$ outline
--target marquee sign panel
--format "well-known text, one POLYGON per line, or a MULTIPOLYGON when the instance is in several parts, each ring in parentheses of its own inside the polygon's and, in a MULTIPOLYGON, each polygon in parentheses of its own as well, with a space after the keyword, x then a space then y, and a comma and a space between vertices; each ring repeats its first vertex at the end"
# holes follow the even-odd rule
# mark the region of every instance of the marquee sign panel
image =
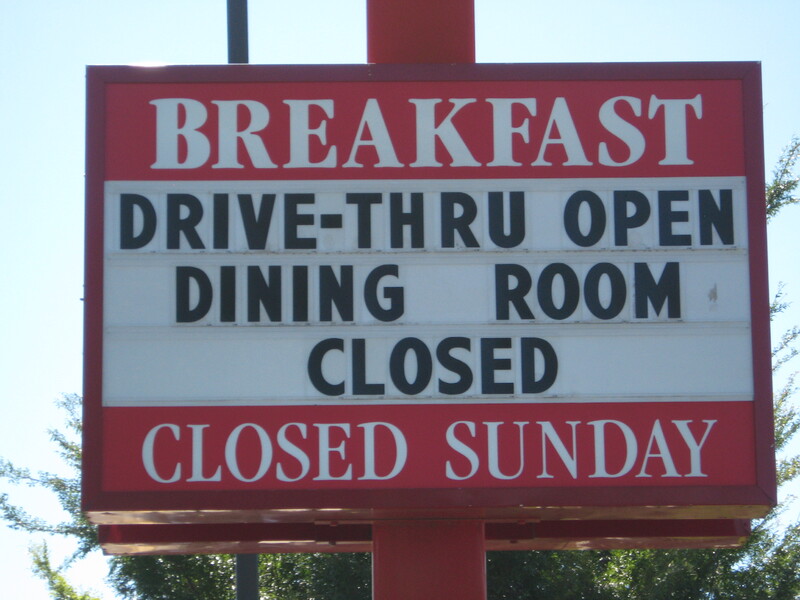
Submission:
POLYGON ((740 519, 762 515, 774 501, 759 69, 752 63, 697 64, 260 67, 90 68, 87 206, 85 509, 96 523, 187 522, 211 515, 235 522, 257 511, 277 520, 314 520, 327 510, 357 520, 438 511, 465 516, 536 517, 569 507, 571 517, 694 517, 740 519))

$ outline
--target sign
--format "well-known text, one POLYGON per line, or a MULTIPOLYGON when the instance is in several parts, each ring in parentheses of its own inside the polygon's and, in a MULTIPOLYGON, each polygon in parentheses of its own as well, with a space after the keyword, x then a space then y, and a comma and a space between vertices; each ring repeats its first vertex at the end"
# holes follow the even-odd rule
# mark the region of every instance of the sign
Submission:
POLYGON ((258 512, 276 520, 314 521, 328 514, 353 520, 431 514, 504 518, 751 518, 765 514, 774 498, 759 67, 749 63, 722 64, 373 66, 89 68, 87 225, 85 508, 96 523, 164 522, 235 521, 258 512))
MULTIPOLYGON (((256 523, 242 523, 171 525, 101 525, 98 529, 99 542, 104 551, 110 554, 145 555, 150 554, 234 553, 327 552, 375 552, 375 534, 369 524, 309 523, 256 523)), ((691 548, 732 548, 741 546, 750 534, 750 522, 745 520, 636 520, 630 519, 615 521, 588 521, 572 520, 538 521, 534 523, 514 522, 487 523, 484 530, 485 550, 606 550, 632 548, 684 549, 691 548)))

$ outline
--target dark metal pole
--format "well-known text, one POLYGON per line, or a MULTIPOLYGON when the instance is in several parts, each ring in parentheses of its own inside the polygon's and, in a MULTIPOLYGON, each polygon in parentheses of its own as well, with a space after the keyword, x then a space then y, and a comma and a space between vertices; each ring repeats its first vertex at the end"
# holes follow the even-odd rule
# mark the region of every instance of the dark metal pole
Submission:
MULTIPOLYGON (((248 37, 247 0, 227 0, 228 64, 245 64, 249 62, 248 37)), ((236 554, 236 600, 258 600, 258 554, 236 554)))
POLYGON ((228 42, 228 64, 241 63, 245 64, 249 62, 248 49, 248 30, 247 7, 247 0, 227 0, 227 20, 228 42))
POLYGON ((259 597, 258 592, 259 587, 258 583, 258 561, 259 555, 255 554, 237 554, 236 559, 236 600, 258 600, 259 597))

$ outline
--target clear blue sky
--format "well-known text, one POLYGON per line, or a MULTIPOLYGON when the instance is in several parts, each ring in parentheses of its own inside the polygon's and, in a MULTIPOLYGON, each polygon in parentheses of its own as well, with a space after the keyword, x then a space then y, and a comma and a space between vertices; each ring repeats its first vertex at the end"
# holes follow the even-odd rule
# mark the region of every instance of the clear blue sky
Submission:
MULTIPOLYGON (((0 6, 0 216, 0 456, 35 469, 60 469, 45 431, 62 423, 53 403, 61 393, 81 392, 82 331, 84 116, 84 76, 86 64, 166 63, 171 64, 217 64, 226 62, 225 0, 70 0, 5 1, 0 6)), ((800 52, 796 51, 800 4, 797 0, 675 0, 667 2, 572 0, 545 2, 533 0, 476 0, 477 62, 762 61, 764 88, 765 156, 768 178, 782 148, 800 131, 800 52)), ((250 55, 252 63, 363 63, 366 59, 365 0, 250 0, 250 55)), ((783 280, 787 296, 800 307, 800 273, 796 265, 800 250, 800 207, 791 207, 770 226, 771 285, 783 280)), ((4 598, 48 599, 45 584, 29 575, 28 545, 39 539, 0 528, 0 570, 4 598)), ((111 598, 101 587, 105 568, 101 558, 95 557, 75 567, 70 575, 81 585, 111 598)), ((60 518, 56 502, 24 489, 11 491, 12 497, 38 514, 60 518)), ((800 320, 797 307, 776 324, 774 337, 800 320)), ((53 553, 58 560, 69 551, 69 545, 53 542, 53 553)), ((798 369, 797 361, 785 371, 798 369)))

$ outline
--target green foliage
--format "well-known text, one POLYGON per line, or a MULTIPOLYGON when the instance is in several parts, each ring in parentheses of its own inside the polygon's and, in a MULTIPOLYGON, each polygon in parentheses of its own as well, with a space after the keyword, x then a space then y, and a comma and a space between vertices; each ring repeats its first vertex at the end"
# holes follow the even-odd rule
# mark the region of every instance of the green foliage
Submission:
MULTIPOLYGON (((800 327, 795 326, 785 332, 778 341, 776 346, 772 349, 773 363, 773 372, 778 369, 798 354, 798 350, 795 343, 800 336, 800 327)), ((783 284, 780 284, 777 292, 770 305, 770 316, 771 320, 777 315, 785 311, 791 304, 784 299, 783 284)))
POLYGON ((65 431, 50 430, 49 434, 57 449, 58 453, 74 473, 73 477, 63 477, 52 473, 44 472, 33 473, 26 469, 17 467, 5 460, 0 459, 0 479, 5 479, 12 484, 45 489, 53 493, 68 516, 67 520, 57 523, 51 523, 27 513, 24 509, 11 503, 7 493, 0 494, 0 514, 10 528, 35 533, 62 535, 75 539, 79 543, 74 558, 81 557, 98 547, 95 527, 86 520, 80 509, 80 483, 81 449, 80 444, 82 399, 76 395, 65 395, 57 401, 57 405, 66 413, 65 431))
POLYGON ((186 556, 159 556, 115 557, 111 559, 111 570, 109 582, 123 598, 135 598, 143 600, 233 600, 235 596, 235 563, 230 555, 188 555, 186 556))
POLYGON ((371 596, 371 558, 369 554, 359 553, 350 554, 339 553, 335 554, 293 554, 265 555, 261 557, 260 570, 260 579, 263 598, 271 600, 369 600, 371 596))
POLYGON ((487 552, 487 587, 490 600, 603 600, 608 597, 596 583, 604 576, 611 558, 611 552, 592 552, 575 551, 571 552, 487 552))
MULTIPOLYGON (((235 600, 235 558, 230 555, 199 555, 195 556, 164 556, 112 557, 109 582, 123 598, 135 598, 141 600, 235 600)), ((277 554, 261 555, 259 565, 260 592, 262 600, 369 600, 371 596, 371 562, 369 554, 277 554)))
POLYGON ((800 202, 800 198, 796 192, 800 180, 794 171, 800 154, 800 138, 794 137, 791 142, 784 150, 773 173, 773 179, 766 189, 766 211, 768 220, 774 217, 783 207, 800 202))
MULTIPOLYGON (((235 558, 230 555, 198 555, 194 556, 154 556, 112 557, 109 582, 122 598, 135 598, 139 600, 235 600, 235 558)), ((260 592, 262 600, 369 600, 371 596, 371 560, 369 554, 277 554, 273 555, 261 555, 259 565, 260 592)))
POLYGON ((51 595, 54 600, 99 600, 95 597, 77 592, 66 580, 51 564, 46 544, 42 544, 31 549, 31 553, 33 562, 33 571, 47 582, 51 595))

